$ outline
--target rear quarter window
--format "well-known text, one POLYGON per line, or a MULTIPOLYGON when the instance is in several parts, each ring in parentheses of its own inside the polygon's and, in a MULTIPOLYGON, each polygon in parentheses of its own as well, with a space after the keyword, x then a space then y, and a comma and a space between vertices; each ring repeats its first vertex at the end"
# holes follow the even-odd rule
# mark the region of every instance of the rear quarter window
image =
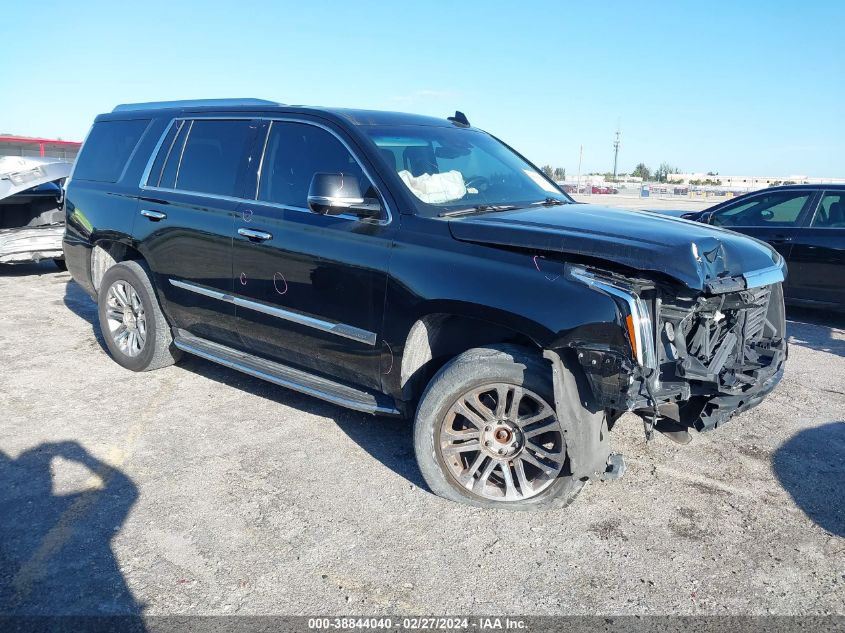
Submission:
POLYGON ((101 182, 117 182, 139 141, 150 123, 150 119, 134 119, 130 120, 102 121, 95 123, 85 142, 73 172, 73 179, 101 182))

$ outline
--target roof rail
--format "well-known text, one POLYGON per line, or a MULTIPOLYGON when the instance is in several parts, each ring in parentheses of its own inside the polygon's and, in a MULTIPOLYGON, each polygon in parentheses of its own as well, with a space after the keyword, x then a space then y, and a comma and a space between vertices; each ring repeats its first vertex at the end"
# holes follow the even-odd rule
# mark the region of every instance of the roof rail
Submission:
POLYGON ((283 104, 272 101, 253 98, 224 98, 220 99, 207 99, 164 101, 141 103, 119 104, 111 112, 125 112, 142 110, 180 108, 207 107, 248 106, 278 106, 283 104))

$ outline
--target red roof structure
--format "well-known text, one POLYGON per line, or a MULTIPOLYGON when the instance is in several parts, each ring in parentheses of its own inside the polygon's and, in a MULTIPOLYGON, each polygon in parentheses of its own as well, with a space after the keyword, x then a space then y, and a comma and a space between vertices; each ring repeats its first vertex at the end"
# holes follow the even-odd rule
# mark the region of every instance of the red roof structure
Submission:
POLYGON ((38 155, 42 157, 49 155, 64 158, 73 158, 78 152, 82 142, 68 141, 53 139, 39 138, 5 135, 0 135, 0 155, 34 155, 34 146, 38 146, 38 155), (24 151, 27 147, 32 149, 24 151))

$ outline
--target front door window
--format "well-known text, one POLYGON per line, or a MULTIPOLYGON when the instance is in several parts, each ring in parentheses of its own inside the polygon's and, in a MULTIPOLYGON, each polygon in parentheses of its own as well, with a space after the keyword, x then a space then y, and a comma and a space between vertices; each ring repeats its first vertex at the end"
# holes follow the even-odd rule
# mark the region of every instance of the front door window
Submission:
POLYGON ((763 193, 744 200, 716 211, 711 215, 710 224, 727 227, 789 227, 797 224, 800 214, 811 194, 807 191, 780 191, 769 193, 763 193))

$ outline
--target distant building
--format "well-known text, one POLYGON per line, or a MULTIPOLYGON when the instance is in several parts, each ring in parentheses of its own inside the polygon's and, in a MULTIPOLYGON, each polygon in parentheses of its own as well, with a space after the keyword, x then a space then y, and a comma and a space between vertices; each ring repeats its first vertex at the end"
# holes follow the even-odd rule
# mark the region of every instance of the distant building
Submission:
POLYGON ((667 178, 669 182, 688 184, 692 181, 704 182, 708 180, 712 182, 720 182, 722 187, 748 190, 753 189, 759 189, 771 186, 785 184, 845 184, 845 178, 829 178, 809 177, 805 175, 776 176, 753 176, 731 175, 711 175, 704 173, 681 173, 677 174, 669 174, 667 178))
POLYGON ((81 147, 81 142, 66 141, 55 139, 49 139, 14 136, 0 136, 0 156, 44 157, 61 159, 73 162, 81 147))

